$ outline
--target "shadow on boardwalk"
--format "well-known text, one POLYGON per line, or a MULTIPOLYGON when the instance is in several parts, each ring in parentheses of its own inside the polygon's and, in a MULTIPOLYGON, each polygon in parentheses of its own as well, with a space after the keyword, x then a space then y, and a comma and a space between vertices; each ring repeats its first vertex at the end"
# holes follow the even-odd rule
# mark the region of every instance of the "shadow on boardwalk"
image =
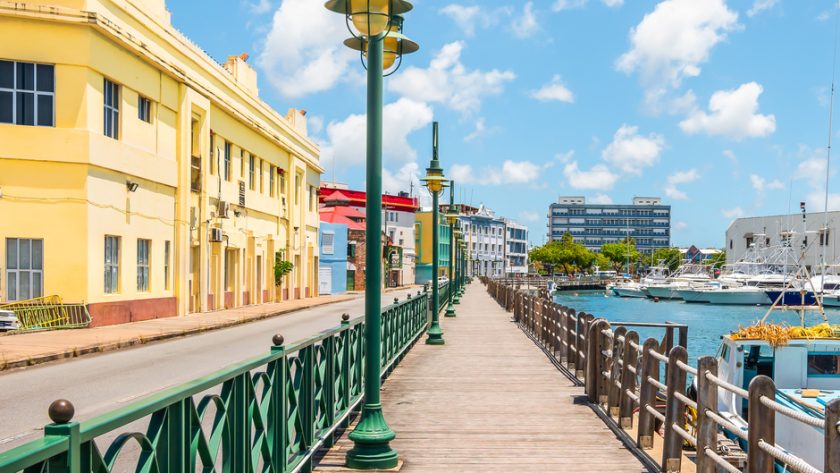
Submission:
MULTIPOLYGON (((639 461, 604 424, 587 404, 574 402, 584 393, 557 370, 541 351, 512 322, 510 316, 484 292, 483 287, 477 283, 470 286, 457 309, 458 318, 442 320, 447 345, 439 347, 417 344, 383 386, 382 400, 387 421, 398 437, 392 444, 399 452, 402 463, 400 472, 634 472, 646 471, 639 461)), ((315 470, 326 472, 342 470, 345 452, 353 445, 344 435, 315 470)))

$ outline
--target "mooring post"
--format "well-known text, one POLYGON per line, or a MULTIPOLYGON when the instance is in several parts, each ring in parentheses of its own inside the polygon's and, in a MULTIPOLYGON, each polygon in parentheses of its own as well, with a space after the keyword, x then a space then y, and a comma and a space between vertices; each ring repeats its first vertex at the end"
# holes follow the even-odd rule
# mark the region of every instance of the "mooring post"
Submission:
POLYGON ((623 428, 631 428, 633 420, 633 412, 635 407, 635 403, 628 393, 636 392, 636 380, 639 369, 639 359, 637 346, 639 342, 639 336, 637 332, 633 331, 628 331, 625 337, 622 372, 621 379, 620 405, 619 414, 619 425, 623 428), (636 370, 631 372, 631 367, 636 370))
POLYGON ((717 425, 706 413, 707 411, 716 412, 718 403, 718 386, 707 378, 708 374, 717 376, 718 368, 717 360, 711 356, 705 356, 698 359, 697 390, 697 473, 714 473, 718 470, 716 463, 706 453, 707 448, 716 453, 717 448, 717 425))
POLYGON ((608 390, 608 399, 607 403, 608 409, 608 414, 617 418, 619 414, 621 391, 620 384, 622 371, 624 348, 626 342, 625 337, 628 329, 623 326, 615 328, 613 338, 610 376, 608 390))
POLYGON ((770 446, 775 445, 775 414, 774 410, 764 405, 761 401, 762 396, 775 401, 775 386, 771 378, 764 375, 758 375, 749 383, 748 444, 748 466, 750 473, 773 473, 775 465, 774 457, 762 449, 759 445, 762 441, 770 446))
POLYGON ((637 444, 639 448, 646 449, 651 449, 653 446, 653 435, 655 431, 655 418, 646 410, 649 406, 655 409, 656 403, 657 388, 648 381, 650 378, 659 381, 659 360, 650 353, 659 351, 659 342, 652 338, 648 338, 643 345, 640 393, 639 414, 639 424, 637 434, 637 444))
POLYGON ((587 337, 587 351, 586 353, 587 367, 585 379, 585 390, 590 403, 599 403, 599 388, 601 376, 599 372, 599 364, 601 345, 601 331, 609 326, 606 320, 601 319, 597 319, 591 322, 587 337))
POLYGON ((675 396, 675 392, 684 393, 687 373, 678 366, 678 362, 686 363, 687 359, 687 352, 685 348, 679 345, 670 350, 668 361, 666 404, 662 465, 663 469, 668 472, 679 472, 681 467, 682 447, 683 439, 675 432, 675 428, 684 426, 685 410, 685 403, 675 396))

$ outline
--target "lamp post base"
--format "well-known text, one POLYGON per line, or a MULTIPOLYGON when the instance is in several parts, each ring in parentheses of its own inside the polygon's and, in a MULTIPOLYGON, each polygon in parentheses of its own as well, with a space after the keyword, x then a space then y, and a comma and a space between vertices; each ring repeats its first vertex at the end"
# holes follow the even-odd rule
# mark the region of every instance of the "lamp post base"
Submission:
POLYGON ((440 327, 437 321, 433 321, 431 327, 428 329, 427 334, 428 335, 425 343, 429 345, 444 345, 445 341, 443 338, 443 332, 440 327))
POLYGON ((397 451, 390 447, 389 442, 394 439, 396 435, 387 425, 380 404, 365 404, 362 408, 361 419, 355 429, 348 436, 355 444, 353 448, 346 453, 346 464, 348 468, 369 470, 374 469, 388 469, 395 468, 398 463, 398 456, 397 451))
POLYGON ((453 303, 449 304, 445 313, 445 317, 449 318, 453 318, 456 317, 456 313, 454 307, 453 308, 454 300, 453 303))

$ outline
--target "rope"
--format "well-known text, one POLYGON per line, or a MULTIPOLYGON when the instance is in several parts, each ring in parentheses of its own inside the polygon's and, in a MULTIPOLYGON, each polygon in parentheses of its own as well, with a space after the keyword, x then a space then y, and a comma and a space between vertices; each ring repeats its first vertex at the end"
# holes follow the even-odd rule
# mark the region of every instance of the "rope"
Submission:
POLYGON ((769 444, 763 440, 759 440, 758 445, 764 451, 778 460, 784 463, 793 470, 804 473, 822 473, 821 471, 813 467, 802 459, 783 450, 773 445, 769 444))
POLYGON ((824 422, 820 419, 811 416, 799 411, 792 409, 764 396, 761 396, 760 403, 769 408, 794 420, 804 423, 813 427, 820 428, 824 428, 824 422))
POLYGON ((614 334, 612 330, 610 329, 602 329, 600 333, 610 338, 614 338, 614 334))
POLYGON ((645 407, 646 411, 662 422, 665 422, 665 416, 659 412, 653 407, 649 405, 645 405, 645 407))
POLYGON ((705 375, 708 380, 717 385, 745 399, 749 399, 749 395, 748 391, 731 384, 715 376, 708 372, 706 372, 705 375))
POLYGON ((635 375, 637 374, 637 372, 636 367, 632 365, 628 365, 627 368, 629 371, 635 375))
POLYGON ((629 343, 631 347, 633 347, 636 351, 640 351, 643 349, 637 343, 630 341, 629 343))
POLYGON ((619 336, 617 339, 618 342, 623 343, 625 342, 625 336, 621 335, 623 336, 619 336))
POLYGON ((676 424, 672 424, 672 430, 685 440, 691 444, 696 447, 697 443, 696 438, 692 436, 681 427, 676 424))
POLYGON ((691 407, 696 410, 698 409, 697 403, 679 392, 674 392, 674 397, 676 398, 685 404, 691 407))
POLYGON ((710 458, 715 461, 716 464, 724 469, 730 473, 743 473, 739 469, 732 465, 727 461, 720 456, 709 447, 707 446, 705 449, 705 454, 710 458))
POLYGON ((659 353, 654 350, 649 350, 649 354, 655 358, 667 364, 669 360, 668 361, 668 357, 659 353))
POLYGON ((621 382, 618 380, 614 380, 613 382, 614 386, 620 389, 621 387, 621 382))
POLYGON ((626 396, 633 400, 635 404, 638 404, 639 402, 639 397, 628 389, 629 390, 625 390, 625 392, 626 396))
POLYGON ((698 373, 698 372, 696 368, 691 367, 691 366, 686 364, 681 361, 677 361, 677 367, 697 377, 698 373))
POLYGON ((647 382, 656 387, 660 390, 665 391, 667 391, 667 387, 666 385, 661 383, 657 380, 651 377, 648 377, 647 382))
POLYGON ((719 425, 745 441, 748 441, 748 436, 747 432, 733 423, 717 414, 716 412, 706 409, 705 414, 719 425))

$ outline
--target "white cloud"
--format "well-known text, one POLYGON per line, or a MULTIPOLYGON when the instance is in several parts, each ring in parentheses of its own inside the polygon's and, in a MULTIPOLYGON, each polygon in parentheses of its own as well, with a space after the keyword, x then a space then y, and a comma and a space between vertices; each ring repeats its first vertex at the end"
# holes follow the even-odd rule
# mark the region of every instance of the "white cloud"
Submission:
POLYGON ((600 193, 588 198, 588 201, 593 204, 597 204, 606 205, 613 204, 612 198, 606 194, 600 193))
POLYGON ((517 76, 511 71, 500 71, 495 69, 490 71, 469 70, 460 62, 461 54, 465 45, 462 41, 445 44, 431 62, 428 68, 409 67, 393 77, 388 83, 391 91, 420 102, 440 103, 463 114, 468 114, 479 111, 483 97, 503 93, 505 83, 512 81, 517 76))
POLYGON ((573 161, 566 164, 563 171, 564 175, 570 186, 576 189, 586 189, 608 191, 614 186, 620 176, 610 171, 605 165, 599 164, 594 166, 588 171, 580 170, 577 161, 573 161))
POLYGON ((537 222, 540 218, 540 214, 534 211, 524 210, 519 213, 519 217, 522 221, 531 222, 537 222))
POLYGON ((533 9, 533 2, 529 1, 524 5, 522 14, 513 19, 511 26, 514 36, 521 38, 526 38, 532 36, 540 31, 540 27, 533 9))
MULTIPOLYGON (((416 161, 417 153, 409 144, 407 139, 410 134, 429 125, 433 117, 432 109, 426 104, 402 98, 397 101, 386 105, 383 110, 383 159, 385 163, 406 163, 416 161)), ((330 122, 326 127, 327 141, 321 148, 321 164, 330 169, 334 160, 338 166, 345 167, 364 163, 366 156, 366 115, 354 114, 339 122, 330 122)))
POLYGON ((563 153, 559 153, 555 155, 555 159, 561 163, 565 164, 566 163, 570 162, 573 158, 575 154, 575 150, 573 149, 563 153))
POLYGON ((741 207, 735 207, 730 209, 721 209, 721 212, 724 217, 728 219, 735 219, 743 217, 745 214, 741 207))
POLYGON ((267 13, 272 9, 272 5, 270 0, 259 0, 247 3, 249 9, 251 13, 257 15, 261 15, 267 13))
POLYGON ((677 200, 683 200, 687 199, 687 194, 679 189, 677 186, 695 181, 700 178, 700 176, 696 169, 691 169, 687 171, 679 171, 667 177, 665 189, 666 195, 672 199, 677 200))
POLYGON ((762 192, 766 190, 775 190, 784 189, 784 183, 777 179, 774 179, 768 182, 765 178, 755 174, 750 175, 750 179, 753 189, 759 192, 762 192))
POLYGON ((266 38, 257 62, 265 72, 264 77, 286 98, 296 98, 330 89, 346 76, 346 71, 350 62, 359 57, 341 43, 347 35, 346 24, 340 17, 326 10, 321 2, 306 0, 284 0, 274 14, 271 29, 266 38))
POLYGON ((700 66, 708 61, 711 49, 726 38, 727 33, 739 27, 737 22, 738 14, 728 8, 724 0, 664 0, 657 5, 653 12, 646 14, 642 21, 630 31, 631 49, 617 60, 616 67, 621 71, 628 73, 639 71, 643 82, 649 87, 678 87, 684 78, 698 76, 701 70, 700 66))
POLYGON ((780 0, 755 0, 750 8, 747 12, 748 17, 753 17, 758 14, 764 11, 772 8, 778 4, 780 0))
POLYGON ((773 133, 776 128, 775 115, 764 115, 757 113, 759 108, 758 99, 763 91, 762 86, 755 82, 743 84, 735 90, 723 90, 715 92, 711 97, 709 103, 709 113, 701 110, 696 110, 689 114, 679 125, 682 130, 689 134, 704 133, 710 135, 722 136, 737 140, 749 137, 762 137, 773 133))
POLYGON ((676 231, 680 231, 684 230, 688 228, 688 224, 686 222, 682 221, 678 221, 673 223, 673 229, 676 231))
POLYGON ((665 139, 660 135, 651 133, 646 137, 638 134, 638 127, 624 124, 615 133, 612 141, 602 152, 602 157, 608 162, 628 173, 639 175, 643 168, 651 166, 657 162, 665 145, 665 139))
POLYGON ((484 185, 494 185, 527 184, 536 180, 540 177, 541 167, 529 161, 521 161, 505 160, 501 167, 493 166, 489 166, 483 167, 480 171, 476 171, 471 165, 457 164, 453 164, 450 169, 449 174, 457 183, 484 185))
POLYGON ((324 124, 324 120, 323 116, 317 115, 307 116, 308 134, 311 135, 319 135, 323 130, 324 124))
POLYGON ((473 5, 449 4, 439 10, 439 13, 450 18, 463 33, 467 37, 473 37, 478 28, 485 29, 493 27, 497 25, 504 19, 510 17, 513 13, 512 7, 501 7, 488 9, 485 5, 473 5))
POLYGON ((624 0, 602 0, 603 3, 607 6, 611 8, 619 7, 623 5, 624 4, 624 0))
POLYGON ((479 138, 484 135, 489 131, 486 126, 485 120, 483 117, 476 120, 474 130, 469 134, 464 137, 464 142, 469 142, 479 138))
POLYGON ((578 8, 585 6, 588 0, 555 0, 552 6, 552 10, 556 11, 560 11, 578 8))
POLYGON ((733 165, 737 165, 738 163, 737 157, 733 151, 728 149, 722 152, 722 153, 733 165))
POLYGON ((530 96, 535 99, 541 101, 556 101, 568 103, 574 103, 574 95, 563 83, 560 75, 555 75, 550 82, 544 85, 539 89, 531 92, 530 96))
POLYGON ((410 188, 419 189, 421 186, 419 179, 420 166, 415 162, 411 162, 403 165, 394 173, 387 169, 383 169, 382 182, 383 192, 391 194, 396 194, 401 191, 408 191, 410 188))

